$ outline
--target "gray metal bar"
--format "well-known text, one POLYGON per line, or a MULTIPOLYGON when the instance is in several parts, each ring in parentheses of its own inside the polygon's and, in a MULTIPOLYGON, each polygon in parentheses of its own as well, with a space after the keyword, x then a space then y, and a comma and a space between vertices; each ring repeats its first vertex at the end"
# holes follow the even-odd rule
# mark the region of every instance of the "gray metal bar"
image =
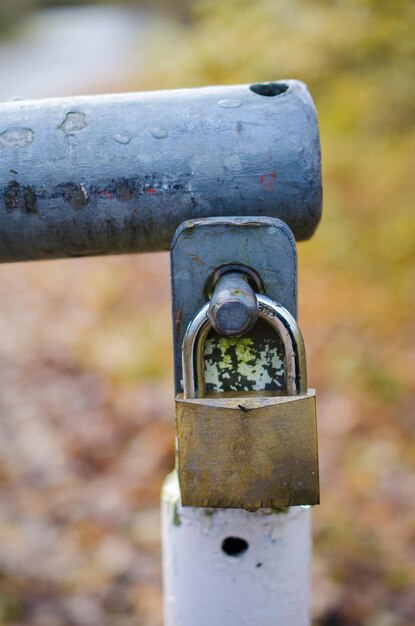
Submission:
POLYGON ((0 105, 0 262, 63 257, 148 251, 168 249, 176 227, 187 218, 263 215, 282 218, 291 228, 298 240, 310 237, 317 225, 321 211, 320 146, 315 108, 306 87, 300 82, 288 80, 274 83, 118 95, 10 102, 0 105))

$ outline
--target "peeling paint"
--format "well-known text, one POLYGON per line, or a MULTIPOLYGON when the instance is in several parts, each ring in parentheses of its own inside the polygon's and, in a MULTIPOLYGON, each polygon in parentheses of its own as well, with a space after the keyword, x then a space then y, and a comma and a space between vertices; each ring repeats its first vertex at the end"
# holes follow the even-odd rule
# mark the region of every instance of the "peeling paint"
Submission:
POLYGON ((242 105, 242 101, 238 99, 223 99, 218 102, 219 106, 223 108, 236 108, 241 106, 242 105))
POLYGON ((161 139, 166 138, 168 134, 168 130, 167 130, 163 128, 157 127, 151 130, 151 132, 152 136, 157 139, 161 139))
POLYGON ((59 195, 63 195, 65 201, 69 204, 75 209, 81 209, 88 204, 89 200, 89 195, 84 185, 75 183, 67 183, 60 185, 57 191, 59 195))
POLYGON ((137 192, 135 183, 130 179, 125 178, 121 178, 114 182, 114 194, 118 200, 125 201, 131 200, 135 196, 137 192))
POLYGON ((17 180, 11 180, 5 188, 3 195, 4 206, 8 212, 12 212, 16 210, 22 210, 29 214, 34 214, 38 213, 37 204, 37 198, 34 189, 31 185, 21 185, 17 180))
POLYGON ((9 148, 16 147, 20 148, 25 147, 29 145, 33 142, 34 136, 34 131, 30 129, 26 128, 19 128, 10 128, 0 134, 0 144, 4 146, 9 148))
POLYGON ((259 347, 252 338, 229 338, 214 336, 207 338, 205 350, 205 373, 207 390, 221 391, 226 390, 234 391, 270 389, 277 386, 281 386, 284 375, 284 364, 282 347, 277 338, 264 340, 259 347))
POLYGON ((6 187, 3 195, 5 207, 9 211, 19 208, 20 184, 16 181, 12 179, 6 187))
POLYGON ((132 138, 129 134, 125 133, 126 134, 115 134, 113 137, 114 141, 120 144, 127 145, 129 144, 132 138))
POLYGON ((38 213, 37 206, 37 198, 32 186, 28 185, 23 187, 23 198, 24 210, 28 213, 38 213))
POLYGON ((235 154, 227 157, 224 160, 224 166, 232 173, 236 173, 241 171, 242 167, 241 162, 239 156, 235 154))
POLYGON ((85 113, 77 112, 68 112, 65 117, 65 118, 59 127, 66 135, 72 135, 80 132, 87 126, 86 117, 85 113))

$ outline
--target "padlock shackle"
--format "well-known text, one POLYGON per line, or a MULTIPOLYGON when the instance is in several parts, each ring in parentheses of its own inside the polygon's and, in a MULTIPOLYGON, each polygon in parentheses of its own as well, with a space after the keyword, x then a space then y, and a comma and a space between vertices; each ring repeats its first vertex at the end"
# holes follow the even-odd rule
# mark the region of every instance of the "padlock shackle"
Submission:
MULTIPOLYGON (((259 316, 271 325, 279 335, 284 345, 284 359, 287 395, 298 395, 307 393, 307 373, 304 341, 300 330, 296 321, 289 311, 263 294, 256 294, 259 307, 259 316)), ((198 398, 205 396, 204 348, 207 335, 212 327, 208 315, 210 303, 208 302, 200 310, 188 326, 183 343, 182 355, 183 377, 183 392, 185 398, 198 398)))

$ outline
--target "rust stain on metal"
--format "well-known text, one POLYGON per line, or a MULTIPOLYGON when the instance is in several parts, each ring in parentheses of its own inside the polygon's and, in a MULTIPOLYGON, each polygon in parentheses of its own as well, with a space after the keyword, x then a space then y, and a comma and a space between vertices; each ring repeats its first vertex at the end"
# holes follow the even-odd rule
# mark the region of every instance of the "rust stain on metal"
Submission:
MULTIPOLYGON (((53 199, 55 207, 67 208, 63 205, 68 205, 76 210, 81 209, 92 202, 96 202, 103 199, 129 203, 144 196, 155 196, 159 194, 173 194, 186 192, 186 184, 181 177, 174 176, 160 177, 155 173, 142 177, 118 178, 110 179, 99 184, 88 184, 83 182, 69 181, 60 183, 52 187, 48 187, 44 185, 23 185, 13 178, 2 189, 3 202, 7 211, 12 211, 19 208, 29 213, 41 212, 43 202, 47 204, 53 199)), ((10 174, 17 177, 17 170, 11 168, 10 174)))
POLYGON ((183 309, 179 308, 177 314, 175 322, 175 331, 176 335, 175 337, 176 345, 180 338, 180 333, 182 318, 182 310, 183 309))
POLYGON ((25 212, 30 213, 38 213, 37 204, 37 200, 36 195, 31 185, 26 185, 28 186, 23 186, 23 203, 25 212))
POLYGON ((57 187, 58 196, 63 196, 65 202, 69 204, 75 209, 81 209, 87 205, 89 201, 89 195, 84 185, 76 183, 66 183, 61 185, 57 187))
POLYGON ((191 254, 190 256, 192 260, 193 261, 199 265, 201 266, 205 266, 206 264, 204 260, 199 257, 199 256, 195 254, 191 254))
POLYGON ((20 202, 19 203, 20 195, 20 185, 17 181, 13 180, 6 186, 3 196, 5 207, 9 211, 19 208, 20 202))
POLYGON ((30 185, 21 185, 17 180, 11 180, 5 188, 3 194, 4 206, 8 212, 12 212, 16 210, 22 210, 29 214, 34 214, 38 213, 37 204, 37 197, 33 187, 30 185))

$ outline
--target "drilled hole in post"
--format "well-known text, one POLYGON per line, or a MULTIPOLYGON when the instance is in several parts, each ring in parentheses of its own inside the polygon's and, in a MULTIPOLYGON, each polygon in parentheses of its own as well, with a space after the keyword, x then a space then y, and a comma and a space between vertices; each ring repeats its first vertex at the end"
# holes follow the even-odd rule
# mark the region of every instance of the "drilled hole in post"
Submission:
POLYGON ((290 87, 284 83, 272 82, 270 83, 262 83, 250 85, 250 90, 258 95, 271 97, 280 95, 286 92, 290 87))
POLYGON ((226 555, 234 557, 238 557, 242 555, 248 549, 249 545, 247 541, 241 538, 237 537, 228 537, 222 541, 222 550, 226 555))

